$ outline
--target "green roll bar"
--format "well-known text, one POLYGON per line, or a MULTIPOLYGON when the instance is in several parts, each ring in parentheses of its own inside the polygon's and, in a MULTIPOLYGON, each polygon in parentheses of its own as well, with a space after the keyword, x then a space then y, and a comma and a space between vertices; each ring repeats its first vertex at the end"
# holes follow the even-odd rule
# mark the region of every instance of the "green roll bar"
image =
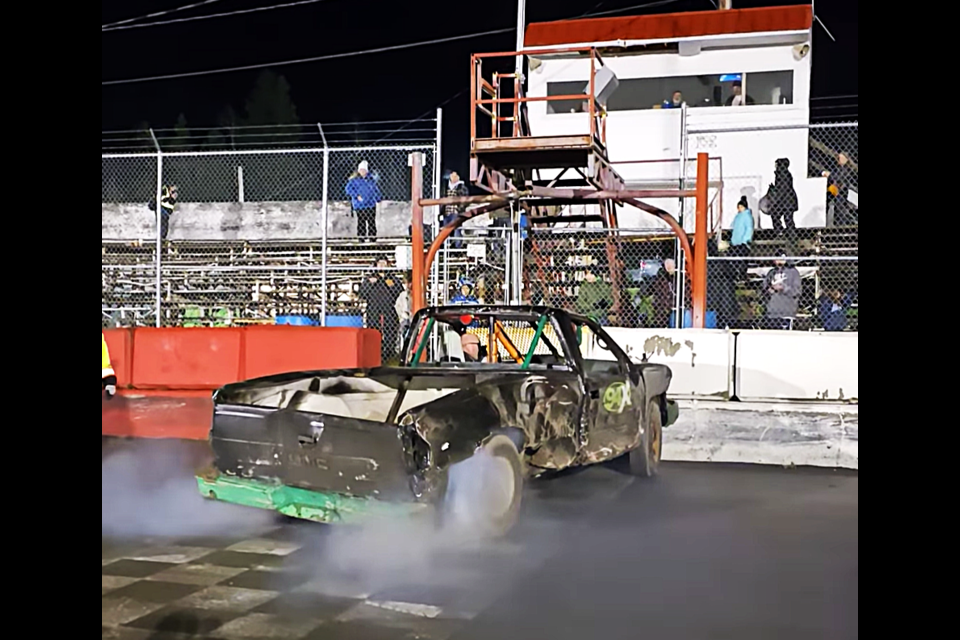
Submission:
POLYGON ((415 353, 411 366, 413 368, 417 367, 428 340, 436 318, 431 317, 428 322, 425 331, 424 331, 422 340, 415 353))
POLYGON ((537 328, 529 350, 525 357, 524 361, 521 368, 524 369, 528 369, 536 348, 538 346, 539 340, 542 334, 548 318, 546 315, 541 315, 537 325, 537 328))

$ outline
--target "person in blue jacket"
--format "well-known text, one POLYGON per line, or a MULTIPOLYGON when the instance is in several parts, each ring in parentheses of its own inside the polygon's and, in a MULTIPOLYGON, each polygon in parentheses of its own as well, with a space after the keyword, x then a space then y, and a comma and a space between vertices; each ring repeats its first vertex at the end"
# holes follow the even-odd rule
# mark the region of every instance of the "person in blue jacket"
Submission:
POLYGON ((847 325, 847 311, 852 301, 852 294, 843 295, 839 290, 830 290, 821 295, 819 301, 819 307, 818 311, 819 319, 825 331, 843 331, 847 325))
POLYGON ((361 161, 358 166, 357 172, 350 177, 345 188, 346 195, 350 197, 352 209, 358 220, 358 235, 362 237, 369 237, 373 238, 377 237, 376 220, 376 211, 377 203, 381 201, 382 197, 374 176, 370 175, 367 161, 361 161))
MULTIPOLYGON (((750 253, 750 246, 753 238, 754 228, 754 218, 746 197, 742 196, 737 205, 737 213, 733 221, 730 245, 730 255, 734 257, 747 257, 750 253)), ((746 262, 737 260, 733 271, 742 279, 746 274, 746 262)))
POLYGON ((458 282, 459 290, 450 300, 450 305, 474 305, 478 304, 478 300, 474 294, 475 284, 471 278, 465 276, 460 278, 458 282))

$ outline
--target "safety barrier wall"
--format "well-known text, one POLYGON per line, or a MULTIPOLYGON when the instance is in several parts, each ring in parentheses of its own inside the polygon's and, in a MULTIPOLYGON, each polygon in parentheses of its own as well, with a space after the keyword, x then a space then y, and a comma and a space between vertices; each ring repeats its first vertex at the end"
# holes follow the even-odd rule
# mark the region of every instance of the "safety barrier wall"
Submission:
POLYGON ((104 334, 118 378, 118 398, 102 401, 102 435, 165 438, 206 439, 212 413, 211 392, 227 383, 285 372, 303 370, 364 368, 380 366, 380 333, 371 329, 291 326, 250 326, 235 328, 138 328, 105 330, 104 334))
POLYGON ((321 369, 376 367, 380 364, 380 333, 374 330, 357 328, 257 325, 239 328, 132 328, 104 330, 120 389, 153 390, 159 389, 182 390, 212 390, 231 382, 291 371, 321 369))
MULTIPOLYGON (((635 362, 647 355, 648 361, 667 364, 674 373, 669 394, 679 401, 680 413, 677 422, 664 431, 662 457, 666 460, 858 469, 859 422, 858 417, 858 333, 839 332, 686 330, 606 328, 610 334, 635 362)), ((611 353, 598 347, 591 335, 581 347, 586 358, 611 359, 611 353)))
MULTIPOLYGON (((748 400, 850 401, 858 399, 858 332, 741 331, 678 329, 640 329, 606 328, 612 338, 637 362, 646 354, 650 362, 659 362, 669 365, 673 372, 672 395, 748 400)), ((610 358, 609 352, 599 349, 590 341, 584 351, 597 359, 610 358)))

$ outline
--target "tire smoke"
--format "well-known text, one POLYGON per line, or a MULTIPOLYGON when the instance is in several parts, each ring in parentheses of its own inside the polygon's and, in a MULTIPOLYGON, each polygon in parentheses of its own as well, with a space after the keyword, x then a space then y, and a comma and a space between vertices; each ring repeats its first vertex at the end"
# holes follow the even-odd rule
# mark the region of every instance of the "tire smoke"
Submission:
POLYGON ((161 537, 180 537, 251 533, 273 522, 271 513, 204 499, 198 491, 194 475, 197 456, 194 450, 181 443, 171 442, 132 443, 112 452, 102 459, 102 535, 117 538, 152 536, 161 537))

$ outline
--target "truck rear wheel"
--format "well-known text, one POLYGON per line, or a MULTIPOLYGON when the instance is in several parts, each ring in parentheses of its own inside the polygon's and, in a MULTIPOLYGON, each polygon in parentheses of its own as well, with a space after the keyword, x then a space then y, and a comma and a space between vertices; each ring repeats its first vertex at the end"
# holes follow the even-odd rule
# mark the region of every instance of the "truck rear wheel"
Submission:
POLYGON ((448 471, 448 484, 443 506, 443 522, 487 537, 500 537, 506 535, 516 524, 520 513, 523 483, 522 461, 516 445, 507 435, 497 434, 488 439, 472 457, 454 465, 448 471))
POLYGON ((662 424, 660 407, 657 400, 651 400, 647 407, 644 433, 639 446, 629 452, 629 460, 630 470, 633 475, 644 477, 652 477, 657 475, 661 458, 662 440, 662 424))

